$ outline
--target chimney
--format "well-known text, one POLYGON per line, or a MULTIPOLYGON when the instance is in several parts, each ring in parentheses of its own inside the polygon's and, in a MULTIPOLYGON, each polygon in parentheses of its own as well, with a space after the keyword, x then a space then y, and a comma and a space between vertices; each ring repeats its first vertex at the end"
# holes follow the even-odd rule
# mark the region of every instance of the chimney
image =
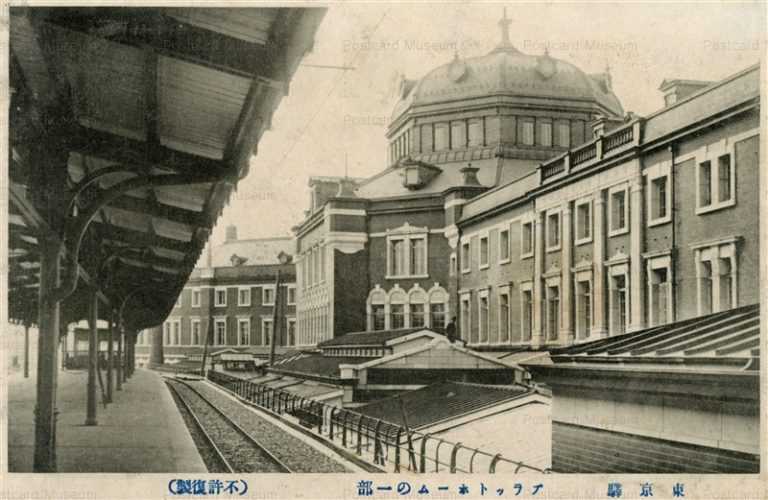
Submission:
POLYGON ((229 243, 235 241, 237 241, 237 227, 234 225, 230 225, 226 227, 225 236, 225 243, 229 243))
POLYGON ((472 167, 471 162, 465 167, 461 168, 460 171, 463 175, 464 186, 479 186, 481 185, 477 177, 477 173, 480 169, 476 167, 472 167))
POLYGON ((670 106, 683 99, 714 83, 709 81, 674 79, 665 79, 658 89, 664 94, 664 103, 665 107, 670 106))

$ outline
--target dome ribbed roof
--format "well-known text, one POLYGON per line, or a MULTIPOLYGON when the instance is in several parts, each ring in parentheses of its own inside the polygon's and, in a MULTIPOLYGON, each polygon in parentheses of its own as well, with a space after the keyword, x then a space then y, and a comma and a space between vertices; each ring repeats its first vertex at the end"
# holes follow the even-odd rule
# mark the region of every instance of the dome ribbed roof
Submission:
POLYGON ((411 107, 451 101, 464 100, 495 95, 510 95, 524 97, 563 99, 590 101, 600 105, 606 114, 623 115, 622 106, 610 87, 610 76, 606 74, 588 75, 573 64, 551 57, 546 52, 542 55, 530 55, 522 53, 509 43, 506 14, 500 23, 502 27, 502 40, 498 47, 484 56, 462 59, 457 56, 449 63, 438 67, 428 73, 408 92, 404 92, 393 111, 392 118, 396 118, 411 107))

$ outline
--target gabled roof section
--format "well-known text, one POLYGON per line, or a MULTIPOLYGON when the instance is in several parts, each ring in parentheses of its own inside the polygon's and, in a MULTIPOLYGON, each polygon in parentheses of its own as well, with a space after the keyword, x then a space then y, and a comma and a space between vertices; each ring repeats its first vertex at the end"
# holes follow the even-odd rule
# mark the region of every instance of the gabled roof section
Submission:
POLYGON ((361 347, 383 347, 389 344, 394 340, 424 331, 424 335, 435 338, 441 335, 426 328, 407 328, 405 329, 355 332, 321 342, 317 347, 323 348, 348 346, 361 347))
MULTIPOLYGON (((611 366, 618 369, 635 370, 665 370, 670 369, 686 371, 695 368, 699 371, 716 370, 757 371, 759 363, 760 322, 758 305, 750 305, 734 309, 644 330, 559 349, 551 350, 549 358, 554 366, 611 366)), ((522 363, 531 365, 538 364, 537 359, 522 363)))
POLYGON ((422 428, 436 423, 479 411, 487 408, 534 394, 535 390, 526 386, 516 384, 506 385, 489 385, 450 381, 431 385, 420 389, 403 393, 397 396, 383 399, 355 409, 359 413, 397 425, 404 425, 400 402, 401 400, 411 429, 422 428))

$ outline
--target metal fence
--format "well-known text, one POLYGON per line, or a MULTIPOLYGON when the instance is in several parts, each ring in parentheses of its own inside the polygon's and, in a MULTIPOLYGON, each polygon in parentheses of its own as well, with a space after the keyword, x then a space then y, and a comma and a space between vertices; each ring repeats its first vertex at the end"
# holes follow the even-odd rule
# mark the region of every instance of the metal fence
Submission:
POLYGON ((295 418, 305 427, 337 445, 386 470, 390 467, 394 473, 409 471, 415 473, 441 472, 460 473, 550 473, 549 469, 545 469, 506 458, 501 455, 451 442, 436 436, 416 431, 407 432, 404 427, 373 418, 351 410, 341 408, 296 395, 284 390, 269 387, 215 371, 209 371, 207 376, 210 381, 232 392, 249 402, 283 416, 289 415, 295 418))

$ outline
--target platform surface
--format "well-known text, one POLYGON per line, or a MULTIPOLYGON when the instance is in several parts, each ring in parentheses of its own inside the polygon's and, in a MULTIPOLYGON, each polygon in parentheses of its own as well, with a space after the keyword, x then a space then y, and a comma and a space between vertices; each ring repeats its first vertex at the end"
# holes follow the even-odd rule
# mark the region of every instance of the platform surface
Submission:
MULTIPOLYGON (((114 402, 105 409, 101 402, 101 393, 98 391, 97 426, 85 426, 87 371, 59 371, 57 405, 59 411, 57 431, 57 472, 98 472, 135 473, 206 472, 205 466, 178 410, 160 375, 156 372, 137 368, 134 374, 123 386, 122 390, 114 392, 114 402)), ((30 378, 26 379, 19 375, 11 375, 8 380, 8 448, 9 472, 32 472, 34 435, 35 374, 30 372, 30 378)))

